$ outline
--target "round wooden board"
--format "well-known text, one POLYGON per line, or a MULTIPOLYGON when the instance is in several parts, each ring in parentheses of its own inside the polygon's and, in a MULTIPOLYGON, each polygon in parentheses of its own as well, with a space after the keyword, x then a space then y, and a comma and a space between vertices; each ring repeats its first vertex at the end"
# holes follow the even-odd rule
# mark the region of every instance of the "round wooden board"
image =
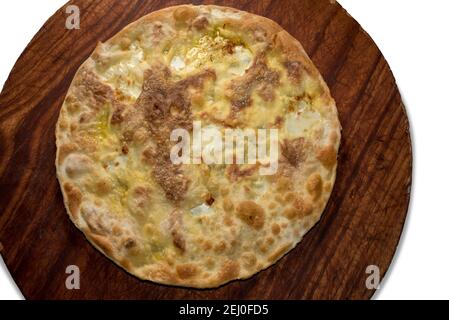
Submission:
POLYGON ((337 103, 343 130, 337 181, 332 196, 321 221, 309 232, 301 243, 278 263, 248 280, 233 282, 213 290, 196 290, 164 286, 139 280, 125 272, 92 247, 70 221, 65 210, 55 171, 55 126, 63 100, 76 70, 90 54, 98 41, 105 41, 131 22, 152 11, 185 1, 92 0, 86 1, 70 1, 80 7, 81 15, 81 30, 67 30, 65 7, 54 14, 37 34, 16 63, 0 96, 0 240, 3 247, 2 255, 15 281, 26 298, 31 299, 369 299, 375 291, 366 288, 366 270, 369 265, 377 265, 383 278, 391 262, 400 238, 409 203, 412 168, 412 155, 408 121, 395 80, 383 56, 372 40, 337 2, 324 0, 203 1, 202 3, 227 5, 268 17, 276 21, 301 42, 327 82, 337 103), (81 272, 81 290, 67 290, 65 286, 67 265, 77 265, 81 272))

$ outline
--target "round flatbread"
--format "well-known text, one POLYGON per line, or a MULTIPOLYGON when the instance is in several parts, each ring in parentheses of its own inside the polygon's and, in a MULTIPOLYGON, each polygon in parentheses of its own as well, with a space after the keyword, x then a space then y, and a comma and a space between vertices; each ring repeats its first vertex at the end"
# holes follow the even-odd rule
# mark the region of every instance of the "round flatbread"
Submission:
POLYGON ((129 272, 139 278, 165 284, 201 288, 215 287, 235 279, 245 279, 273 264, 299 243, 307 231, 319 220, 329 198, 336 176, 337 155, 340 142, 340 126, 336 107, 328 88, 299 42, 273 21, 256 15, 224 7, 183 5, 154 12, 133 23, 105 43, 100 43, 75 76, 62 107, 56 129, 57 147, 56 168, 68 214, 73 222, 96 248, 129 272), (221 162, 207 161, 207 153, 216 155, 217 146, 229 146, 226 141, 227 133, 231 139, 231 154, 226 148, 221 162), (177 146, 185 146, 177 155, 188 155, 181 163, 174 161, 173 152, 177 146), (269 140, 265 155, 258 153, 262 144, 272 133, 277 140, 269 140), (177 133, 189 133, 190 142, 182 139, 177 133), (249 151, 242 159, 236 156, 241 149, 249 151), (258 150, 255 162, 249 156, 251 150, 258 150), (239 144, 237 133, 244 132, 243 143, 239 144), (222 134, 224 145, 216 140, 222 134), (194 146, 200 141, 201 150, 194 146))

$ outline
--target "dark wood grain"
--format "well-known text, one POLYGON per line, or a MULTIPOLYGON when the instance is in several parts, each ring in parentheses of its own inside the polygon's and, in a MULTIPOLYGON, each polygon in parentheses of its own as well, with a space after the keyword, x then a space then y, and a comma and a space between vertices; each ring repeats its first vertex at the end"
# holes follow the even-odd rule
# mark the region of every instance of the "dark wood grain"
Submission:
POLYGON ((408 120, 393 76, 384 58, 372 40, 338 3, 320 0, 201 1, 231 6, 269 17, 279 23, 302 43, 329 85, 337 103, 343 128, 343 136, 336 186, 321 222, 309 232, 300 245, 275 265, 246 281, 236 281, 214 290, 194 290, 163 286, 141 281, 122 270, 91 246, 69 220, 65 211, 54 168, 55 148, 54 128, 62 102, 76 70, 92 51, 98 41, 105 41, 129 23, 152 11, 185 1, 94 0, 70 2, 79 6, 82 14, 80 30, 66 30, 65 25, 66 14, 64 8, 55 13, 37 34, 16 63, 0 96, 0 240, 3 247, 2 254, 14 279, 26 298, 33 299, 141 299, 229 299, 368 299, 375 293, 365 287, 367 265, 378 265, 383 277, 393 258, 405 220, 410 196, 412 157, 408 120), (81 268, 81 290, 70 291, 65 288, 66 266, 75 264, 81 268))

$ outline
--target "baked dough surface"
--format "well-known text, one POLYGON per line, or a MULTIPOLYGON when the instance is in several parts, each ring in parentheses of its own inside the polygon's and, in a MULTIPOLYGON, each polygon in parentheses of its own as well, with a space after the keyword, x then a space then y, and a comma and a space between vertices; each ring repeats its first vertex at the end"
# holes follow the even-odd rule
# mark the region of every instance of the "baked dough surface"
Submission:
POLYGON ((100 44, 78 71, 66 96, 56 128, 57 149, 56 168, 68 214, 73 222, 94 246, 119 265, 139 278, 165 284, 199 288, 216 287, 232 280, 247 278, 273 264, 300 242, 302 238, 320 218, 334 185, 340 136, 340 126, 336 106, 325 83, 298 41, 274 22, 262 17, 225 7, 183 5, 154 12, 131 24, 107 42, 100 44), (213 128, 223 132, 225 128, 242 129, 279 129, 279 161, 277 174, 264 176, 257 170, 260 164, 224 165, 174 165, 170 160, 170 132, 178 127, 192 131, 193 121, 201 121, 203 127, 213 128))

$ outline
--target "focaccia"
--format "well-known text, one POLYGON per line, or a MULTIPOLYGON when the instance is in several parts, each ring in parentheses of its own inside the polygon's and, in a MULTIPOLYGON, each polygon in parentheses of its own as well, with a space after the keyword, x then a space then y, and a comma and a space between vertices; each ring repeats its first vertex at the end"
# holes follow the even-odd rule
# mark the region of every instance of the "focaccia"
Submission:
MULTIPOLYGON (((154 12, 131 24, 111 39, 99 45, 77 72, 62 107, 56 129, 57 147, 56 168, 67 211, 72 221, 95 247, 130 273, 142 279, 164 284, 200 288, 216 287, 232 280, 248 278, 273 264, 294 247, 320 218, 334 185, 340 137, 340 126, 336 106, 327 86, 299 42, 277 24, 267 18, 225 7, 181 5, 154 12), (193 133, 195 121, 203 127, 223 133, 227 130, 277 130, 279 145, 277 169, 273 174, 261 174, 262 160, 255 163, 173 163, 170 153, 176 142, 170 138, 173 131, 180 128, 193 133)), ((205 149, 210 141, 200 139, 205 149)))

